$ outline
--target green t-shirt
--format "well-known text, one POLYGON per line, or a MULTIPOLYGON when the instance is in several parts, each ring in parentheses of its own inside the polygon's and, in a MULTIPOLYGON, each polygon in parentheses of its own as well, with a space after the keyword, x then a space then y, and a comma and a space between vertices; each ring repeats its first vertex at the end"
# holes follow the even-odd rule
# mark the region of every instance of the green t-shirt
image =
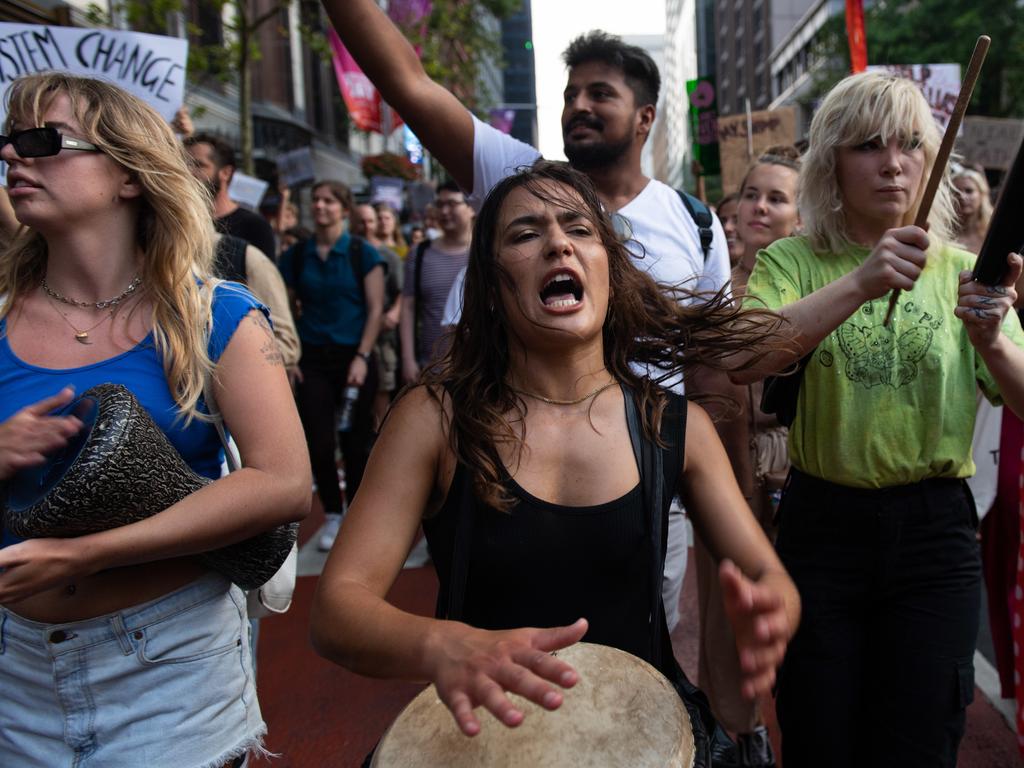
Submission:
MULTIPOLYGON (((948 246, 931 255, 913 290, 902 293, 890 327, 882 326, 890 295, 865 303, 817 346, 805 371, 798 398, 796 419, 789 431, 789 451, 793 465, 808 474, 847 486, 873 488, 907 484, 931 477, 962 478, 974 475, 971 444, 976 411, 976 386, 993 402, 999 403, 999 393, 992 376, 970 342, 963 323, 953 313, 957 300, 960 270, 972 268, 974 255, 948 246)), ((775 310, 806 296, 857 268, 870 254, 869 248, 852 245, 840 253, 814 253, 805 237, 781 239, 759 253, 747 291, 775 310)), ((1002 330, 1015 343, 1024 348, 1024 336, 1016 313, 1010 312, 1002 330)))

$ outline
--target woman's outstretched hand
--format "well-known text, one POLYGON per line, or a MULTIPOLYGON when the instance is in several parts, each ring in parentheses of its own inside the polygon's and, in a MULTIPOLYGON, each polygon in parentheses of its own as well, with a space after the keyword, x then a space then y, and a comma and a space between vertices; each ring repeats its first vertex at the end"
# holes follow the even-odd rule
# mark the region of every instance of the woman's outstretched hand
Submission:
POLYGON ((53 416, 50 412, 69 403, 74 397, 74 388, 66 387, 55 395, 22 408, 8 419, 0 424, 0 481, 6 480, 21 469, 43 463, 46 459, 46 454, 64 446, 82 427, 82 422, 74 416, 53 416))
MULTIPOLYGON (((741 693, 750 700, 761 694, 770 692, 775 680, 776 669, 782 661, 789 641, 796 629, 797 620, 793 615, 792 606, 787 606, 783 590, 774 584, 770 574, 756 582, 749 580, 731 560, 723 560, 718 568, 726 613, 734 630, 741 669, 744 679, 741 685, 741 693)), ((780 572, 780 577, 788 580, 788 576, 780 572)))
POLYGON ((1007 256, 1008 270, 1002 284, 995 286, 985 286, 974 280, 971 272, 967 270, 960 273, 959 280, 958 303, 954 313, 964 324, 971 342, 975 348, 981 350, 993 344, 998 340, 1004 318, 1012 308, 1017 299, 1017 294, 1014 286, 1020 277, 1022 268, 1022 259, 1020 255, 1012 253, 1007 256))
POLYGON ((507 692, 515 693, 551 711, 563 703, 562 693, 555 687, 570 688, 578 681, 578 674, 569 664, 551 655, 552 651, 565 648, 579 641, 588 629, 588 622, 582 618, 571 625, 546 629, 528 628, 500 631, 482 630, 451 622, 443 622, 443 628, 428 644, 431 658, 428 663, 439 697, 451 711, 461 731, 468 736, 477 735, 481 725, 473 710, 482 705, 506 726, 515 727, 522 722, 524 715, 507 696, 507 692))

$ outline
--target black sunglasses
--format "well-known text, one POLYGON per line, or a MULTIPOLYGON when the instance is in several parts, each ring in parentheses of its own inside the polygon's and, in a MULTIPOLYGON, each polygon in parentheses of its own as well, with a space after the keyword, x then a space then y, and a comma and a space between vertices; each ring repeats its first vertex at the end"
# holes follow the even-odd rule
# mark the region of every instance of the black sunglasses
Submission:
POLYGON ((12 131, 10 135, 0 135, 0 151, 10 143, 21 158, 33 158, 55 156, 63 149, 87 151, 101 151, 99 147, 86 141, 65 136, 53 127, 39 127, 16 131, 12 131))

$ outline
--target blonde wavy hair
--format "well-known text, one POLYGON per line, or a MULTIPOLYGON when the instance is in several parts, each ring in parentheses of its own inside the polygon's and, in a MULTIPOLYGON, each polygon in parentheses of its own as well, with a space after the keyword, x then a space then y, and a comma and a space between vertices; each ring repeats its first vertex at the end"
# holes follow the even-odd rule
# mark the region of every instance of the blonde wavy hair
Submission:
MULTIPOLYGON (((104 81, 61 73, 48 72, 21 77, 11 84, 7 98, 7 132, 12 125, 42 126, 47 109, 58 94, 67 94, 84 139, 92 143, 135 177, 143 191, 139 205, 136 240, 142 259, 141 280, 152 304, 152 326, 157 352, 162 359, 169 387, 186 424, 199 415, 196 406, 213 366, 207 353, 213 281, 214 235, 211 198, 192 175, 187 154, 165 120, 153 108, 118 87, 104 81)), ((9 298, 0 309, 0 319, 6 316, 15 301, 39 285, 46 272, 48 250, 43 235, 24 225, 0 257, 0 294, 9 298)))
MULTIPOLYGON (((927 102, 913 81, 883 72, 865 72, 846 77, 827 94, 811 123, 808 149, 803 157, 799 184, 798 203, 806 232, 815 250, 838 252, 850 243, 837 172, 838 148, 856 146, 878 136, 885 143, 893 136, 905 141, 919 140, 924 153, 925 161, 917 196, 904 217, 903 225, 913 224, 941 142, 941 135, 927 102)), ((955 220, 952 185, 946 170, 928 215, 929 235, 934 248, 952 240, 955 220)))
MULTIPOLYGON (((958 217, 958 235, 970 230, 972 226, 982 233, 987 232, 994 210, 993 204, 991 200, 991 190, 984 174, 971 168, 963 168, 951 176, 951 183, 963 179, 968 180, 974 184, 979 193, 979 204, 976 216, 976 223, 968 222, 960 222, 958 217)), ((954 195, 959 195, 958 190, 954 195)))

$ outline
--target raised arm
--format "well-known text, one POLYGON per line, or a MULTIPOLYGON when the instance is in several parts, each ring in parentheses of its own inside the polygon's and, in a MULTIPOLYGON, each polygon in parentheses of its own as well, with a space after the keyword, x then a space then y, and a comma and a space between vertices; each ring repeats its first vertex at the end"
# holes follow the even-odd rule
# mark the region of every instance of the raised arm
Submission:
POLYGON ((470 114, 457 98, 427 75, 415 51, 405 37, 373 0, 324 0, 324 6, 341 40, 389 105, 395 109, 424 145, 441 163, 463 190, 473 190, 473 123, 470 114))
POLYGON ((557 708, 563 699, 551 682, 567 687, 577 681, 574 670, 548 653, 577 641, 586 630, 586 622, 553 629, 519 629, 495 632, 476 629, 462 623, 412 615, 389 604, 384 598, 401 569, 424 512, 438 509, 454 471, 454 460, 443 432, 441 408, 422 386, 401 398, 392 410, 375 445, 362 482, 319 581, 311 618, 313 645, 320 654, 362 675, 433 682, 465 734, 474 735, 480 727, 472 708, 482 704, 506 725, 518 725, 523 715, 503 693, 510 689, 549 709, 557 708))
POLYGON ((744 674, 743 693, 750 698, 769 691, 774 683, 775 669, 781 662, 787 645, 799 622, 800 602, 796 588, 740 492, 728 458, 709 417, 699 406, 689 404, 686 432, 686 456, 681 478, 681 489, 687 510, 702 539, 721 565, 720 571, 726 610, 735 631, 741 667, 744 674))

